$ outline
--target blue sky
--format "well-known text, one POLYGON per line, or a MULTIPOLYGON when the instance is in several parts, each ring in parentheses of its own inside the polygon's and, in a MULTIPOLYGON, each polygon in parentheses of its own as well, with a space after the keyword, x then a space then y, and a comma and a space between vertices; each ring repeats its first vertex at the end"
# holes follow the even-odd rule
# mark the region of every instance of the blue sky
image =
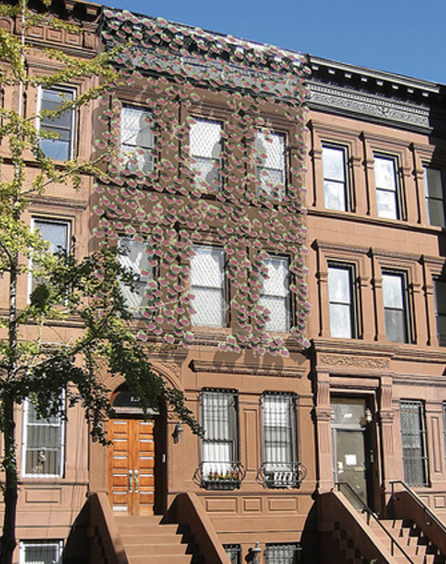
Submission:
POLYGON ((229 34, 239 37, 272 44, 322 57, 436 82, 446 83, 446 0, 232 0, 165 0, 154 2, 143 0, 103 0, 105 4, 115 7, 191 25, 205 29, 229 34))

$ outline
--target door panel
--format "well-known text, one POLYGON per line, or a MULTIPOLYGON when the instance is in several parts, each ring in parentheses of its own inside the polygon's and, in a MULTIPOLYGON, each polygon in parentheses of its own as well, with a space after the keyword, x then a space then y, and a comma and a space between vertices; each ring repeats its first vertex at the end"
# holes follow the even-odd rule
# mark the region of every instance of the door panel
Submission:
POLYGON ((370 475, 371 464, 368 464, 366 453, 370 451, 370 434, 373 428, 368 424, 366 415, 367 405, 365 398, 351 397, 333 397, 331 402, 332 412, 332 423, 334 478, 336 482, 344 482, 348 484, 357 496, 351 493, 349 488, 341 485, 341 490, 355 507, 360 507, 364 504, 373 505, 373 479, 370 475))
POLYGON ((112 443, 109 448, 109 484, 111 505, 114 511, 135 515, 143 514, 153 514, 155 479, 154 481, 155 451, 153 431, 154 427, 154 421, 111 419, 109 423, 109 439, 112 443))
POLYGON ((115 511, 121 511, 128 512, 130 503, 129 494, 129 471, 131 467, 130 456, 130 421, 113 419, 109 421, 109 440, 113 442, 109 449, 109 480, 110 496, 112 507, 115 511))
POLYGON ((154 476, 155 458, 153 429, 154 425, 152 421, 134 421, 137 425, 135 430, 137 435, 136 439, 138 447, 139 456, 135 460, 134 468, 139 473, 135 475, 135 494, 140 494, 135 497, 135 510, 138 506, 136 513, 143 515, 153 513, 154 497, 154 476))
MULTIPOLYGON (((336 448, 337 454, 336 459, 337 477, 337 481, 343 482, 347 482, 364 504, 367 504, 367 493, 366 470, 364 435, 363 431, 342 430, 338 429, 336 432, 337 442, 336 448)), ((349 492, 345 492, 347 496, 349 492)))

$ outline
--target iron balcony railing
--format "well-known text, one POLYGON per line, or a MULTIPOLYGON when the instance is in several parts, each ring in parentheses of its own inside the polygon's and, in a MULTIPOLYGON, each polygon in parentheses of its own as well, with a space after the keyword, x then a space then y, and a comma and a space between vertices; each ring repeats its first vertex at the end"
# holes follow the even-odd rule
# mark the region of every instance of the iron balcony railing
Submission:
POLYGON ((231 490, 238 489, 246 475, 246 471, 243 465, 239 462, 216 462, 214 461, 210 462, 202 461, 194 473, 193 481, 201 487, 210 490, 231 490))
POLYGON ((301 483, 305 478, 308 472, 302 462, 296 462, 279 463, 275 462, 264 462, 260 468, 257 475, 257 480, 261 482, 265 488, 288 488, 290 489, 299 487, 301 483))

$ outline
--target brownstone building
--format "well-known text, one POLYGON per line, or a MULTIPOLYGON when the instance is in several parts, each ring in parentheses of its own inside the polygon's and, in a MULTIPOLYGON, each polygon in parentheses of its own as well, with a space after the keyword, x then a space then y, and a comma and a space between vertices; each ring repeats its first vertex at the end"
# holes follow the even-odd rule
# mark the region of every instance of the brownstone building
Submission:
MULTIPOLYGON (((310 237, 310 300, 313 306, 309 330, 312 342, 312 352, 318 468, 318 492, 321 496, 320 528, 324 535, 332 514, 325 520, 324 494, 333 488, 333 481, 348 482, 345 494, 354 493, 381 517, 392 515, 389 504, 392 486, 406 491, 393 502, 394 516, 415 518, 400 509, 405 495, 411 496, 405 486, 418 493, 419 500, 441 517, 445 512, 444 341, 444 242, 444 90, 439 85, 312 58, 313 73, 310 82, 310 120, 308 226, 310 237)), ((406 550, 413 561, 422 556, 410 546, 406 550)), ((394 556, 405 557, 397 548, 394 556)), ((428 537, 430 532, 417 521, 428 537)), ((397 533, 410 545, 401 530, 397 533)))
MULTIPOLYGON (((91 442, 81 410, 70 411, 67 420, 39 421, 28 401, 17 413, 21 482, 17 530, 17 563, 58 562, 64 546, 66 561, 116 562, 201 561, 241 563, 245 559, 274 564, 297 562, 423 562, 446 555, 446 483, 444 351, 446 317, 444 266, 446 123, 442 85, 310 57, 312 73, 307 82, 309 112, 302 118, 300 103, 304 61, 298 54, 93 5, 64 3, 85 32, 75 38, 40 27, 30 39, 38 48, 48 44, 86 58, 132 33, 133 46, 118 63, 137 72, 111 96, 58 124, 60 137, 44 149, 61 164, 71 156, 96 157, 93 140, 104 133, 118 140, 119 151, 110 162, 108 185, 85 175, 77 192, 70 186, 56 186, 33 202, 29 221, 55 246, 68 247, 74 234, 80 257, 95 247, 94 236, 106 232, 129 251, 123 260, 140 278, 140 287, 125 294, 136 328, 148 337, 148 360, 170 385, 182 391, 205 432, 201 440, 161 405, 148 422, 122 380, 105 379, 117 417, 109 420, 109 448, 91 442), (260 342, 245 335, 266 308, 260 342), (196 297, 192 302, 178 302, 185 288, 196 297), (307 206, 306 231, 302 226, 302 198, 307 206), (165 346, 183 340, 194 337, 190 346, 165 346), (311 314, 307 324, 307 283, 311 314), (288 356, 276 353, 286 345, 288 356)), ((91 85, 74 83, 28 93, 29 114, 91 85)), ((43 54, 29 63, 29 69, 55 71, 43 54)), ((75 321, 56 330, 63 335, 78 329, 75 321)), ((22 279, 21 298, 25 304, 30 281, 22 279)), ((4 92, 5 105, 14 103, 13 93, 4 92)), ((13 22, 4 19, 0 24, 13 31, 13 22)))

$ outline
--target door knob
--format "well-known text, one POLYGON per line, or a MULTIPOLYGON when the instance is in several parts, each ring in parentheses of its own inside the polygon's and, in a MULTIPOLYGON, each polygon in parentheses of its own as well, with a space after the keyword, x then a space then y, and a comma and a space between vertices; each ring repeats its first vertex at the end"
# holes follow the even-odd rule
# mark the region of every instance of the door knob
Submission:
POLYGON ((135 493, 138 493, 139 491, 139 474, 138 470, 134 470, 134 474, 135 488, 135 493))
POLYGON ((129 487, 129 493, 132 493, 133 489, 133 472, 130 468, 128 477, 129 487))

